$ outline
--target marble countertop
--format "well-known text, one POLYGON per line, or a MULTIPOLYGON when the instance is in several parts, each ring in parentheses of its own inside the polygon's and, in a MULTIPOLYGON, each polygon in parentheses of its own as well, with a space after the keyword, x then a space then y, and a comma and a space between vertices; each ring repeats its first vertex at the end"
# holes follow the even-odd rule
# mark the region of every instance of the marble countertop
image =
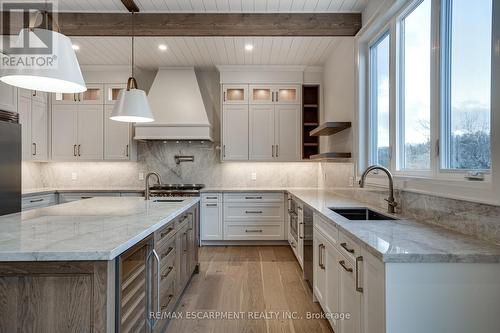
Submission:
POLYGON ((318 189, 312 190, 295 190, 291 189, 287 192, 304 203, 333 223, 356 243, 384 262, 395 263, 411 262, 422 263, 452 262, 471 263, 500 263, 500 246, 490 243, 440 227, 405 219, 397 220, 389 220, 353 221, 331 211, 329 207, 343 208, 348 207, 367 207, 384 214, 390 215, 379 209, 358 201, 341 196, 332 191, 318 189))
MULTIPOLYGON (((286 187, 206 187, 199 191, 203 193, 232 192, 238 193, 251 192, 285 192, 289 190, 294 188, 286 187)), ((297 189, 316 189, 314 188, 296 188, 297 189)))
POLYGON ((90 260, 111 260, 166 224, 198 202, 200 198, 187 198, 181 203, 157 203, 138 197, 101 197, 84 200, 2 216, 0 216, 0 261, 67 261, 90 260))
POLYGON ((22 189, 22 196, 40 195, 44 194, 57 193, 64 193, 77 192, 90 193, 94 192, 101 193, 112 193, 135 192, 144 192, 144 188, 134 187, 123 187, 119 188, 38 188, 22 189))

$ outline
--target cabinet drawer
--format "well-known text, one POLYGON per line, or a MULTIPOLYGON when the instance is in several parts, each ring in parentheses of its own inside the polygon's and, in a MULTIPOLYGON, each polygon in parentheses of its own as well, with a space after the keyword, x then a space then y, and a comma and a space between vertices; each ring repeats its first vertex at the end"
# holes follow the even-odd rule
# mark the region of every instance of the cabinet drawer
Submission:
POLYGON ((160 278, 160 288, 163 288, 163 286, 168 286, 172 280, 173 279, 175 279, 176 274, 175 259, 175 255, 168 255, 165 260, 161 261, 160 278))
POLYGON ((168 286, 167 284, 161 285, 160 289, 160 311, 163 312, 167 312, 171 310, 175 304, 175 279, 173 279, 169 282, 168 286))
POLYGON ((235 202, 252 202, 256 203, 261 202, 284 202, 284 197, 283 193, 279 192, 266 193, 256 192, 251 193, 224 193, 224 203, 235 202))
POLYGON ((224 240, 282 240, 284 237, 284 224, 240 224, 226 223, 224 233, 224 240))
POLYGON ((57 199, 56 194, 46 194, 44 195, 39 195, 26 197, 22 199, 22 211, 31 209, 46 207, 57 204, 57 199))
POLYGON ((164 237, 160 237, 162 233, 160 231, 158 240, 155 239, 155 248, 157 249, 158 255, 160 258, 160 266, 164 266, 162 264, 172 256, 175 257, 176 241, 176 237, 169 237, 175 234, 174 230, 172 225, 167 228, 163 232, 164 237))
POLYGON ((210 202, 214 202, 219 203, 217 202, 222 202, 222 194, 220 193, 203 193, 201 197, 201 201, 205 203, 205 202, 209 203, 210 202))
POLYGON ((224 205, 224 218, 227 222, 229 220, 233 222, 242 221, 240 222, 251 221, 284 222, 284 208, 282 204, 278 203, 228 203, 224 205))
POLYGON ((325 237, 333 244, 337 244, 339 239, 339 232, 337 227, 332 223, 328 221, 319 215, 314 213, 313 217, 313 221, 314 227, 315 227, 320 230, 325 237))
POLYGON ((177 227, 176 227, 178 230, 184 227, 185 223, 186 224, 190 225, 187 227, 190 228, 192 227, 193 218, 193 214, 191 211, 183 213, 181 216, 178 217, 177 222, 177 227))
POLYGON ((341 253, 349 259, 353 260, 354 261, 357 256, 361 255, 361 249, 357 243, 356 243, 342 232, 339 232, 339 238, 338 245, 341 253))
POLYGON ((59 199, 60 203, 66 203, 85 199, 89 199, 95 197, 115 197, 120 196, 119 193, 85 193, 81 192, 83 193, 60 193, 59 195, 59 199))
MULTIPOLYGON (((165 243, 167 242, 172 242, 171 238, 175 233, 176 224, 176 220, 175 219, 168 224, 155 232, 154 235, 155 248, 162 249, 169 243, 165 243)), ((174 249, 175 247, 175 237, 174 239, 174 249)))

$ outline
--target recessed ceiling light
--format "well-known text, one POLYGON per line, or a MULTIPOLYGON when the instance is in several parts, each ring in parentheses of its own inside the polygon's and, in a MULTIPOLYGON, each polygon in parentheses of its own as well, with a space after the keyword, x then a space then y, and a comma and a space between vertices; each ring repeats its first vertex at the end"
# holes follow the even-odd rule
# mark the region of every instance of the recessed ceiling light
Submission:
POLYGON ((166 51, 167 49, 167 45, 163 44, 160 44, 158 47, 158 49, 162 51, 166 51))
POLYGON ((253 45, 251 44, 246 44, 245 46, 245 50, 248 51, 252 51, 253 49, 253 45))
POLYGON ((75 44, 72 44, 72 46, 73 50, 78 51, 80 49, 79 45, 75 44))

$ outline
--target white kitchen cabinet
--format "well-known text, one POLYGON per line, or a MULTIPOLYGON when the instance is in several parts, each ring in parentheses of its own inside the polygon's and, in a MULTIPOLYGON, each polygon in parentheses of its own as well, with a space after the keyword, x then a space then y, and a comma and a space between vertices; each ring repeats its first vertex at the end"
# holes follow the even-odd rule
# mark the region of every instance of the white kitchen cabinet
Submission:
POLYGON ((249 90, 250 104, 295 104, 299 105, 301 102, 301 85, 250 85, 249 90))
POLYGON ((100 105, 82 105, 78 107, 77 132, 78 147, 77 150, 79 159, 84 160, 98 160, 103 159, 103 150, 104 152, 103 143, 103 107, 100 105))
POLYGON ((361 287, 362 306, 361 323, 363 332, 386 332, 385 319, 385 268, 383 262, 376 258, 366 251, 364 249, 359 257, 356 258, 358 271, 358 287, 361 287))
POLYGON ((301 203, 297 203, 297 229, 298 237, 297 244, 298 242, 297 251, 297 258, 301 267, 303 268, 304 264, 304 215, 303 204, 301 203))
POLYGON ((227 161, 232 160, 248 160, 249 139, 248 132, 249 118, 248 105, 223 105, 223 133, 222 159, 227 161))
POLYGON ((61 104, 69 105, 74 104, 85 104, 102 105, 104 101, 104 88, 103 84, 86 84, 87 90, 81 93, 56 93, 52 94, 52 105, 61 104))
POLYGON ((301 134, 300 127, 301 129, 300 114, 300 105, 289 104, 291 105, 276 105, 274 113, 274 135, 275 155, 275 159, 281 161, 295 161, 300 159, 301 153, 301 134))
POLYGON ((275 156, 274 131, 275 131, 274 120, 274 105, 251 105, 249 112, 249 160, 273 160, 275 156))
POLYGON ((18 103, 17 101, 18 111, 20 118, 20 122, 22 126, 22 159, 26 161, 34 160, 37 161, 44 161, 48 159, 48 110, 46 94, 38 92, 37 97, 30 91, 19 88, 18 103))
MULTIPOLYGON (((32 99, 31 112, 31 125, 32 155, 32 160, 48 160, 48 110, 47 99, 42 97, 37 99, 32 99)), ((44 95, 43 93, 38 95, 44 95)))
POLYGON ((314 228, 313 235, 313 291, 316 298, 319 303, 324 306, 326 299, 327 288, 326 269, 326 261, 325 261, 327 241, 323 235, 314 228))
POLYGON ((275 87, 275 103, 280 104, 301 104, 301 93, 302 87, 299 85, 280 85, 275 87))
MULTIPOLYGON (((343 257, 338 263, 339 278, 338 285, 338 302, 339 306, 338 311, 342 313, 348 313, 351 315, 349 319, 338 321, 340 326, 339 333, 361 333, 361 293, 356 290, 355 268, 352 262, 343 257)), ((331 283, 329 280, 328 285, 331 283)))
POLYGON ((223 95, 222 93, 223 104, 243 104, 248 105, 248 85, 244 84, 240 85, 222 85, 223 95))
POLYGON ((103 160, 103 105, 53 105, 52 110, 52 159, 57 160, 103 160))
POLYGON ((131 158, 132 139, 131 126, 129 123, 120 122, 109 119, 113 109, 113 104, 105 105, 104 118, 104 160, 130 160, 131 158))
MULTIPOLYGON (((326 268, 326 276, 327 286, 325 287, 326 291, 326 295, 324 301, 324 308, 325 312, 332 313, 339 312, 340 306, 339 308, 340 278, 339 261, 341 260, 341 256, 339 252, 334 245, 328 242, 326 246, 325 256, 326 268)), ((335 317, 329 318, 330 323, 336 332, 340 329, 339 326, 339 321, 335 317)))
POLYGON ((201 213, 201 218, 200 222, 201 226, 201 241, 210 240, 223 240, 223 206, 221 198, 221 194, 218 193, 214 194, 210 193, 202 194, 201 213))
POLYGON ((0 110, 8 111, 13 112, 17 112, 18 93, 18 89, 15 87, 2 82, 0 82, 0 110))
POLYGON ((269 85, 251 85, 249 86, 250 98, 250 104, 270 104, 274 103, 275 89, 273 86, 269 85))
POLYGON ((109 105, 114 105, 118 97, 120 90, 124 89, 126 88, 126 84, 122 84, 118 83, 119 84, 104 84, 104 104, 109 105))

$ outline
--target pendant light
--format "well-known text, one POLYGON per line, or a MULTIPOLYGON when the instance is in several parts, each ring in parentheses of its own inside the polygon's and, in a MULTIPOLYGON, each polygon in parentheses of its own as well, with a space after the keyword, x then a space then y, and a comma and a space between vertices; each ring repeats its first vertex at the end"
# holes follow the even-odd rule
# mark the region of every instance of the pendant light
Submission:
POLYGON ((136 123, 150 122, 154 121, 153 115, 146 95, 144 91, 139 89, 134 74, 134 12, 132 12, 132 69, 131 73, 132 75, 128 80, 126 89, 120 90, 117 100, 114 105, 110 118, 112 120, 123 122, 136 123))
MULTIPOLYGON (((60 33, 59 25, 53 20, 52 15, 45 11, 43 13, 38 12, 29 28, 25 28, 20 31, 17 41, 14 43, 14 47, 22 48, 25 39, 38 42, 52 40, 52 59, 55 59, 53 65, 41 66, 21 66, 5 67, 0 70, 0 80, 10 85, 30 90, 57 93, 79 93, 87 90, 75 52, 72 47, 72 42, 68 37, 60 33), (34 28, 34 23, 41 13, 45 22, 45 29, 38 28, 34 28), (53 23, 58 31, 49 30, 48 23, 49 18, 53 23)), ((43 56, 39 54, 34 56, 43 56)))

